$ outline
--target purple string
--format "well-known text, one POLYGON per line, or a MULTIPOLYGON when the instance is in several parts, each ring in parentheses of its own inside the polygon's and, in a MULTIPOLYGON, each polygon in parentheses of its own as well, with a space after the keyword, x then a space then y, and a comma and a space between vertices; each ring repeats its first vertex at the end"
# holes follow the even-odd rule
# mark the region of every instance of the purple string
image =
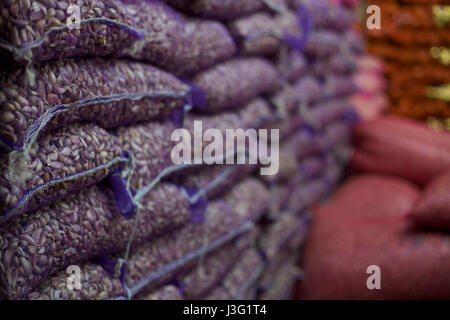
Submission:
POLYGON ((312 29, 312 21, 308 9, 303 4, 299 4, 297 8, 297 15, 300 29, 302 30, 302 37, 298 38, 286 33, 284 36, 284 40, 287 45, 292 49, 301 52, 305 49, 309 39, 312 29))
MULTIPOLYGON (((122 215, 127 219, 131 219, 136 213, 136 207, 133 201, 133 197, 127 187, 127 182, 122 176, 122 169, 117 169, 108 176, 108 180, 112 188, 117 206, 122 215)), ((129 157, 129 154, 124 155, 129 157)))
POLYGON ((182 128, 183 126, 185 113, 184 106, 182 106, 177 108, 169 114, 168 118, 172 121, 176 128, 182 128))
POLYGON ((360 122, 361 120, 361 119, 358 113, 352 108, 349 109, 343 112, 342 117, 343 120, 351 125, 353 125, 360 122))
POLYGON ((116 267, 119 262, 119 260, 115 259, 110 259, 102 257, 92 259, 92 263, 93 262, 102 266, 102 267, 111 278, 114 279, 118 278, 123 288, 126 288, 125 279, 128 269, 126 261, 123 261, 122 265, 119 271, 120 271, 119 275, 117 278, 116 271, 116 267))
MULTIPOLYGON (((208 201, 206 197, 207 196, 204 196, 200 198, 194 203, 189 203, 189 207, 191 215, 190 220, 189 222, 193 224, 202 224, 205 222, 206 218, 206 210, 208 205, 208 201)), ((199 189, 198 188, 190 187, 179 186, 179 188, 183 189, 187 194, 190 197, 198 193, 199 189)))
MULTIPOLYGON (((55 184, 60 181, 64 181, 66 179, 70 177, 74 177, 79 176, 89 171, 94 172, 100 167, 104 167, 108 165, 117 160, 123 160, 123 162, 129 160, 129 155, 125 154, 125 157, 116 157, 104 164, 88 170, 85 170, 79 173, 72 175, 64 177, 51 179, 43 184, 35 187, 26 192, 15 206, 5 211, 5 212, 2 216, 0 212, 0 224, 8 220, 14 214, 16 210, 18 210, 28 202, 30 197, 37 191, 51 184, 55 184)), ((50 202, 45 201, 39 204, 42 206, 50 202)), ((57 200, 61 198, 55 199, 57 200)))
POLYGON ((190 86, 190 90, 186 99, 186 104, 194 106, 200 108, 205 108, 207 104, 207 92, 202 88, 194 83, 193 83, 188 80, 183 80, 184 83, 190 86))

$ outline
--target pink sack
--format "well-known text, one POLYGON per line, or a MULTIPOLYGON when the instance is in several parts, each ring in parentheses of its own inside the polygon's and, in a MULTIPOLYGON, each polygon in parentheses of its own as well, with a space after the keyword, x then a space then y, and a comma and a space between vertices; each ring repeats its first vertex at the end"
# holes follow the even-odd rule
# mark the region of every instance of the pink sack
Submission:
POLYGON ((450 135, 446 132, 436 132, 419 122, 392 116, 385 116, 372 121, 363 122, 356 126, 354 132, 354 142, 355 150, 351 164, 352 168, 357 171, 389 174, 402 177, 422 186, 426 184, 434 177, 450 166, 450 135))
POLYGON ((411 183, 405 180, 390 176, 375 174, 363 174, 351 178, 337 190, 331 202, 327 204, 327 208, 343 216, 354 218, 374 219, 396 217, 403 217, 408 214, 414 204, 419 197, 419 190, 411 183))
POLYGON ((360 178, 355 178, 345 185, 343 191, 327 205, 316 210, 312 226, 306 245, 303 266, 306 276, 300 288, 298 297, 305 299, 450 299, 450 279, 447 274, 450 267, 450 256, 449 236, 444 234, 420 232, 415 231, 411 222, 407 217, 407 212, 413 209, 417 193, 411 185, 398 179, 387 178, 384 184, 381 176, 368 176, 360 178), (368 289, 375 284, 373 271, 368 266, 378 266, 380 271, 380 289, 368 289))
POLYGON ((417 224, 422 226, 440 229, 450 230, 450 170, 448 170, 443 174, 438 176, 429 183, 419 199, 418 203, 412 213, 412 217, 417 224))

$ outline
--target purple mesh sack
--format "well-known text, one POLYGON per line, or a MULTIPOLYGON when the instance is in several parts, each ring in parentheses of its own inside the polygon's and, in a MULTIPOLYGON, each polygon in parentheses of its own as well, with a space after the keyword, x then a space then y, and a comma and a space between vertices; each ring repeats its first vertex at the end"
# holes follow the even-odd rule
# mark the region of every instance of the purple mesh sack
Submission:
MULTIPOLYGON (((271 112, 270 107, 263 99, 256 98, 242 108, 238 113, 226 112, 214 115, 199 115, 192 113, 188 113, 184 122, 184 132, 194 138, 202 133, 197 133, 193 130, 201 128, 205 132, 209 129, 219 130, 224 137, 227 129, 239 129, 246 130, 250 128, 259 128, 265 125, 275 117, 271 112)), ((210 148, 206 149, 210 142, 205 140, 200 143, 195 143, 195 141, 188 141, 183 138, 183 142, 188 142, 192 148, 190 159, 187 164, 176 165, 172 165, 163 170, 157 179, 164 178, 176 178, 183 177, 189 174, 197 173, 204 168, 203 164, 209 165, 220 163, 225 163, 227 158, 236 157, 238 153, 241 156, 245 156, 241 150, 235 150, 235 154, 226 154, 227 150, 222 150, 224 153, 217 153, 210 148), (196 161, 201 154, 201 161, 196 161)), ((175 154, 180 157, 182 150, 172 149, 171 156, 175 154)), ((177 145, 182 142, 180 136, 176 142, 172 143, 177 145)), ((160 152, 160 154, 166 155, 166 152, 160 152)), ((158 163, 163 162, 161 158, 161 161, 157 160, 158 163)))
POLYGON ((275 184, 270 186, 270 191, 271 197, 270 206, 267 213, 266 212, 266 217, 271 221, 277 221, 283 213, 284 208, 293 191, 293 189, 297 187, 295 176, 292 180, 287 183, 281 184, 275 184))
POLYGON ((239 53, 242 55, 264 55, 269 56, 275 54, 279 50, 282 43, 282 34, 276 21, 269 13, 263 12, 259 12, 252 15, 237 19, 229 23, 228 27, 231 34, 237 41, 239 48, 239 53))
POLYGON ((221 286, 216 286, 206 297, 205 295, 204 300, 232 300, 232 298, 230 294, 228 293, 226 289, 225 289, 221 286))
POLYGON ((24 85, 19 76, 21 69, 9 73, 1 80, 0 99, 0 145, 7 150, 27 151, 40 133, 80 121, 93 122, 105 128, 112 128, 162 117, 168 114, 192 98, 193 94, 189 87, 171 75, 149 65, 121 60, 83 59, 67 59, 42 64, 36 67, 38 72, 33 85, 24 85))
POLYGON ((229 28, 231 33, 238 43, 241 55, 273 55, 278 52, 283 45, 297 51, 302 51, 306 45, 309 35, 310 30, 309 25, 309 20, 306 12, 302 10, 298 10, 298 12, 290 11, 285 8, 280 11, 277 15, 273 16, 264 12, 259 12, 252 15, 241 18, 229 23, 229 28))
POLYGON ((277 58, 277 68, 281 74, 288 82, 295 83, 306 75, 307 67, 307 62, 303 54, 297 51, 293 50, 289 50, 285 48, 282 48, 277 58))
POLYGON ((307 103, 302 101, 308 100, 308 91, 300 91, 296 86, 292 86, 288 84, 283 87, 283 89, 276 93, 271 99, 272 104, 276 107, 276 109, 283 117, 287 117, 290 115, 294 115, 299 113, 299 109, 302 103, 307 103))
POLYGON ((297 159, 302 159, 307 156, 312 155, 319 153, 323 150, 323 145, 322 147, 320 136, 314 133, 310 128, 304 127, 299 132, 294 135, 288 143, 289 143, 296 154, 297 159))
POLYGON ((134 59, 147 61, 177 75, 187 75, 209 67, 234 55, 236 51, 236 45, 227 30, 221 23, 214 21, 205 21, 198 19, 189 19, 178 13, 163 3, 156 1, 137 1, 123 0, 127 2, 126 9, 133 17, 139 27, 145 31, 145 36, 140 40, 135 42, 133 46, 123 51, 120 55, 134 59))
POLYGON ((212 115, 208 115, 192 113, 187 114, 184 122, 184 126, 193 136, 194 132, 194 121, 201 121, 203 130, 205 131, 209 129, 219 129, 224 135, 226 129, 239 129, 258 128, 263 126, 267 123, 273 121, 275 117, 269 104, 267 101, 258 97, 237 108, 236 112, 224 112, 212 115))
POLYGON ((163 122, 150 122, 127 127, 122 127, 114 131, 114 134, 124 149, 130 152, 133 156, 133 170, 130 183, 131 187, 136 190, 140 190, 150 183, 166 168, 172 164, 170 157, 170 153, 174 145, 170 138, 172 133, 175 129, 175 125, 169 121, 163 122))
POLYGON ((103 300, 115 296, 124 294, 124 290, 120 280, 111 280, 109 275, 101 265, 93 263, 85 263, 79 266, 81 271, 80 276, 82 283, 82 290, 67 290, 67 281, 68 275, 65 270, 60 272, 46 280, 42 282, 30 293, 26 297, 27 300, 103 300))
POLYGON ((200 16, 206 18, 212 18, 222 20, 228 20, 237 18, 258 11, 265 8, 264 1, 258 0, 234 1, 236 0, 163 0, 163 1, 176 8, 190 14, 200 16))
POLYGON ((199 172, 195 174, 192 174, 177 180, 177 183, 183 186, 196 190, 195 195, 195 200, 205 196, 209 199, 214 199, 222 195, 226 191, 230 189, 235 184, 246 177, 258 166, 245 164, 246 165, 219 165, 203 166, 199 172))
POLYGON ((322 59, 330 56, 334 53, 340 51, 341 40, 338 34, 330 31, 320 30, 311 32, 308 42, 306 46, 305 51, 309 56, 313 58, 322 59))
POLYGON ((72 193, 102 180, 114 171, 126 169, 130 163, 129 155, 122 148, 118 141, 104 130, 92 124, 78 124, 59 129, 51 134, 40 137, 31 148, 27 158, 17 159, 3 157, 0 161, 0 222, 33 211, 46 204, 52 203, 72 193))
MULTIPOLYGON (((129 269, 127 286, 131 288, 132 292, 137 291, 144 285, 149 288, 173 279, 174 275, 186 272, 191 267, 197 264, 197 258, 213 251, 243 232, 247 232, 249 225, 245 223, 257 219, 267 207, 268 201, 268 193, 262 184, 253 179, 249 179, 234 187, 222 200, 218 200, 209 204, 205 213, 205 221, 201 224, 190 224, 177 235, 170 235, 171 240, 163 239, 157 240, 155 245, 159 248, 159 258, 163 267, 150 273, 148 268, 133 267, 133 263, 128 263, 129 269), (164 246, 168 241, 173 244, 164 246)), ((148 266, 154 258, 148 256, 149 250, 142 248, 143 252, 148 253, 136 254, 148 266)))
POLYGON ((314 28, 316 29, 321 28, 325 28, 329 17, 330 5, 324 0, 286 0, 290 8, 295 9, 301 6, 305 7, 309 14, 314 28))
POLYGON ((243 253, 249 248, 248 237, 243 237, 242 239, 238 239, 234 242, 227 244, 218 250, 200 260, 198 265, 180 279, 182 289, 184 293, 185 299, 201 299, 209 294, 209 293, 216 285, 220 283, 225 276, 230 272, 237 261, 241 258, 243 253))
MULTIPOLYGON (((247 128, 246 124, 241 119, 238 114, 229 112, 225 112, 216 115, 208 116, 203 115, 201 116, 193 114, 188 114, 185 121, 184 126, 187 131, 193 137, 196 135, 195 128, 196 123, 200 123, 202 127, 203 132, 210 129, 216 129, 220 131, 225 136, 226 129, 243 128, 243 129, 247 128)), ((192 150, 192 161, 195 161, 196 155, 201 154, 202 156, 205 151, 205 148, 211 143, 207 141, 202 141, 202 144, 194 144, 192 150)), ((211 155, 211 159, 220 158, 225 158, 226 154, 220 155, 215 155, 211 155)), ((224 149, 224 154, 226 151, 224 149)))
POLYGON ((106 268, 101 268, 96 264, 89 262, 81 265, 83 287, 79 290, 68 290, 66 285, 67 277, 66 272, 61 272, 39 284, 26 298, 31 299, 52 299, 57 295, 63 299, 105 299, 117 297, 131 297, 143 289, 152 291, 156 288, 173 280, 176 275, 187 272, 196 263, 198 258, 214 250, 243 233, 247 232, 252 225, 251 221, 258 218, 268 205, 268 194, 263 185, 255 180, 250 179, 238 185, 229 192, 224 199, 211 202, 206 209, 204 221, 189 224, 174 234, 170 233, 163 237, 154 240, 130 252, 128 256, 123 259, 98 259, 106 268))
POLYGON ((306 8, 315 29, 320 29, 324 28, 339 31, 343 31, 350 28, 355 20, 355 16, 351 9, 345 7, 339 4, 331 4, 327 1, 321 0, 287 0, 291 8, 296 8, 300 5, 306 8))
POLYGON ((137 29, 132 17, 125 11, 121 2, 116 0, 106 0, 102 1, 90 0, 79 0, 75 3, 64 1, 33 0, 24 2, 10 1, 4 1, 0 15, 0 55, 3 64, 7 65, 11 63, 22 65, 33 63, 37 64, 49 60, 78 56, 107 56, 130 46, 138 39, 145 35, 143 31, 137 29))
POLYGON ((353 80, 353 77, 350 75, 330 75, 326 77, 325 82, 323 86, 323 94, 324 98, 328 99, 333 98, 338 98, 345 97, 349 96, 357 91, 357 87, 353 80))
POLYGON ((344 54, 336 53, 329 58, 327 62, 328 67, 331 72, 337 74, 347 74, 355 72, 357 67, 356 62, 356 58, 354 55, 350 54, 344 54))
POLYGON ((260 275, 264 267, 264 264, 260 254, 256 250, 250 249, 244 253, 242 257, 235 265, 231 272, 227 274, 223 281, 221 286, 225 289, 229 297, 233 300, 237 300, 242 299, 245 295, 247 291, 256 281, 256 280, 260 275))
POLYGON ((277 264, 275 268, 268 269, 263 275, 267 275, 262 282, 258 299, 263 300, 288 300, 292 298, 291 296, 295 283, 302 277, 302 273, 298 266, 297 256, 295 253, 294 257, 287 255, 284 258, 283 262, 277 264))
MULTIPOLYGON (((297 196, 299 192, 298 189, 308 188, 308 184, 314 179, 327 173, 327 165, 329 164, 328 159, 321 156, 310 156, 301 160, 301 161, 297 166, 297 171, 284 181, 273 183, 270 186, 271 197, 270 208, 267 215, 268 218, 273 221, 277 221, 285 211, 291 211, 292 206, 288 205, 294 200, 290 199, 297 196)), ((327 181, 323 180, 327 187, 327 181)), ((307 207, 302 205, 302 209, 307 207)))
POLYGON ((132 238, 130 244, 132 248, 143 243, 151 238, 176 229, 186 224, 191 217, 187 201, 183 193, 175 185, 164 183, 155 188, 141 202, 138 214, 132 220, 125 219, 116 206, 112 192, 108 187, 94 185, 53 204, 41 208, 29 216, 23 216, 17 219, 14 224, 0 226, 0 239, 3 244, 0 250, 0 265, 4 271, 0 276, 0 294, 10 299, 22 299, 40 282, 71 265, 100 256, 117 253, 126 249, 129 239, 132 238))
POLYGON ((296 11, 284 10, 275 16, 275 20, 278 26, 281 31, 283 41, 286 46, 294 50, 301 52, 305 49, 310 36, 311 28, 308 12, 303 9, 303 7, 299 7, 296 11))
POLYGON ((328 184, 327 195, 333 191, 338 184, 341 177, 344 171, 346 163, 345 157, 341 157, 337 151, 335 154, 330 154, 327 160, 327 167, 324 173, 325 182, 328 184))
POLYGON ((279 170, 275 175, 271 175, 261 176, 262 180, 268 183, 282 183, 287 181, 293 176, 297 173, 298 167, 297 156, 296 158, 295 150, 293 150, 289 144, 286 144, 281 146, 279 153, 279 160, 278 158, 279 166, 279 170))
POLYGON ((291 214, 286 213, 281 215, 279 220, 274 223, 267 226, 261 231, 261 235, 258 239, 258 247, 268 261, 272 260, 289 241, 294 235, 297 236, 300 234, 306 235, 306 224, 303 219, 291 214))
POLYGON ((308 75, 302 78, 297 82, 295 84, 296 89, 303 95, 303 99, 304 103, 308 104, 312 104, 318 101, 323 98, 323 91, 320 83, 318 79, 312 76, 308 75))
POLYGON ((303 117, 304 116, 296 115, 289 117, 284 117, 278 114, 278 117, 272 121, 266 123, 261 127, 268 129, 268 130, 273 129, 279 129, 279 133, 280 141, 287 141, 291 137, 303 127, 305 126, 305 121, 303 117))
POLYGON ((312 205, 317 204, 330 190, 331 186, 329 181, 325 179, 321 178, 317 178, 310 181, 304 182, 301 188, 297 188, 292 194, 288 201, 286 207, 286 211, 289 211, 295 214, 300 213, 307 209, 312 205))
POLYGON ((260 95, 269 94, 277 90, 280 85, 280 77, 277 71, 271 63, 263 59, 257 58, 238 58, 220 64, 212 68, 195 75, 192 81, 197 85, 205 90, 207 98, 206 106, 197 111, 210 113, 223 111, 227 109, 240 107, 260 95))
POLYGON ((350 52, 353 53, 360 55, 364 54, 366 50, 365 41, 359 32, 354 31, 356 30, 349 29, 344 35, 344 40, 347 45, 350 52))
POLYGON ((307 120, 315 127, 323 130, 330 124, 335 121, 336 121, 344 116, 346 112, 353 109, 349 101, 346 99, 340 98, 342 99, 331 100, 319 104, 314 106, 306 111, 308 116, 307 120))
POLYGON ((178 287, 174 285, 167 285, 145 296, 137 298, 140 300, 183 300, 183 297, 178 287))
POLYGON ((317 79, 309 75, 302 78, 292 85, 285 85, 283 89, 271 97, 271 101, 276 107, 280 114, 287 116, 288 115, 298 114, 301 106, 307 106, 316 102, 323 97, 323 91, 317 79))
POLYGON ((354 22, 356 22, 356 16, 351 9, 341 5, 331 5, 328 11, 328 19, 326 27, 333 30, 340 32, 347 30, 351 28, 354 22))
POLYGON ((356 56, 342 53, 339 52, 334 54, 329 57, 325 58, 325 62, 321 59, 316 60, 311 64, 310 68, 313 74, 317 77, 322 78, 326 78, 332 75, 347 75, 351 74, 355 71, 356 65, 356 56))
POLYGON ((309 180, 316 177, 324 172, 324 171, 326 167, 326 163, 325 159, 321 156, 313 155, 314 156, 309 156, 301 160, 301 161, 298 168, 299 173, 302 180, 309 180))
POLYGON ((343 121, 336 121, 327 126, 320 139, 321 147, 323 151, 329 151, 335 148, 340 145, 348 145, 350 142, 351 130, 351 126, 347 123, 343 121))
POLYGON ((259 97, 252 100, 247 104, 243 106, 240 110, 237 110, 237 112, 242 121, 245 123, 247 128, 259 128, 265 124, 265 123, 273 121, 276 116, 275 116, 269 103, 264 99, 259 97))

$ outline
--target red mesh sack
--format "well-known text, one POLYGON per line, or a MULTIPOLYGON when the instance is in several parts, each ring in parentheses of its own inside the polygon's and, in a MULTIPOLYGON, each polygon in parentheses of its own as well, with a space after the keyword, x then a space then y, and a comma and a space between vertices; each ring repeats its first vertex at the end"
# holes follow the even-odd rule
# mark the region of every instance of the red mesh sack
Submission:
POLYGON ((351 163, 352 168, 359 171, 389 174, 405 178, 422 186, 426 184, 434 177, 450 166, 450 135, 446 132, 435 132, 424 124, 414 121, 391 116, 386 116, 372 121, 360 123, 354 130, 354 137, 355 151, 351 163))

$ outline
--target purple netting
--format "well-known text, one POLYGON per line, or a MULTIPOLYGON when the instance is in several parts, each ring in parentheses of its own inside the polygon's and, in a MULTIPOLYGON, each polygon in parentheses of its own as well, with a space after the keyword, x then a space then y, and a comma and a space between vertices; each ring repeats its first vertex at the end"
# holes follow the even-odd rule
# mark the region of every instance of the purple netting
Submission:
POLYGON ((241 258, 243 253, 249 246, 247 236, 234 242, 227 244, 219 250, 202 258, 196 267, 184 276, 180 278, 186 299, 200 299, 206 296, 222 280, 233 267, 236 262, 241 258))
POLYGON ((280 27, 269 13, 259 12, 258 13, 238 19, 229 23, 228 28, 238 44, 240 55, 256 55, 269 56, 278 52, 282 44, 281 31, 280 27))
POLYGON ((149 62, 177 75, 188 75, 212 66, 233 56, 236 51, 236 45, 225 27, 220 22, 187 18, 178 13, 168 6, 159 1, 127 1, 126 9, 136 22, 139 28, 145 30, 145 35, 142 40, 136 41, 133 46, 122 52, 120 56, 149 62))
POLYGON ((343 115, 345 111, 353 109, 349 101, 345 99, 339 99, 337 100, 330 100, 326 102, 316 105, 308 111, 310 121, 316 128, 325 129, 328 125, 337 120, 343 115))
POLYGON ((68 197, 54 204, 43 207, 30 216, 23 216, 17 219, 14 224, 5 225, 0 227, 0 237, 2 245, 0 249, 0 265, 7 271, 0 276, 2 294, 11 299, 23 298, 40 282, 70 265, 79 263, 88 259, 115 253, 126 249, 130 236, 132 239, 130 244, 133 248, 158 235, 175 230, 188 223, 191 218, 191 214, 186 198, 175 185, 164 183, 158 186, 141 201, 141 205, 137 215, 132 219, 126 220, 118 210, 111 190, 105 186, 94 185, 68 197))
POLYGON ((281 49, 281 50, 277 59, 277 67, 280 72, 285 79, 289 82, 294 83, 306 75, 307 67, 307 62, 303 54, 293 50, 281 49))
POLYGON ((268 275, 264 280, 260 288, 262 292, 259 294, 258 299, 265 300, 287 300, 291 299, 292 290, 296 281, 300 279, 302 274, 297 264, 297 256, 295 253, 293 257, 286 254, 285 260, 272 269, 268 269, 265 274, 268 275))
POLYGON ((355 21, 355 16, 352 11, 352 10, 340 5, 331 4, 323 0, 287 0, 292 8, 297 8, 299 5, 304 7, 308 12, 313 23, 313 27, 316 29, 324 29, 322 28, 330 29, 342 32, 349 29, 355 21))
POLYGON ((299 6, 297 13, 286 9, 282 11, 274 17, 267 13, 261 12, 234 21, 229 24, 230 31, 238 43, 241 55, 273 55, 278 52, 283 44, 296 51, 303 51, 307 43, 310 31, 310 23, 307 11, 301 6, 299 6))
POLYGON ((288 213, 283 213, 276 222, 267 226, 262 230, 261 235, 258 240, 258 246, 267 262, 268 261, 272 260, 279 252, 283 247, 287 245, 294 236, 300 236, 304 238, 306 235, 305 224, 304 219, 288 213))
POLYGON ((81 0, 77 2, 76 10, 70 13, 69 8, 70 3, 63 1, 51 1, 37 0, 21 3, 10 1, 5 3, 0 14, 0 55, 10 58, 5 62, 1 62, 6 66, 11 62, 17 65, 26 65, 30 63, 38 64, 45 61, 78 56, 107 56, 130 46, 145 34, 142 30, 137 29, 133 17, 125 12, 120 1, 112 0, 99 1, 89 0, 81 0), (79 28, 68 19, 75 16, 79 12, 79 28))
POLYGON ((269 94, 279 88, 281 79, 277 71, 271 63, 261 58, 239 58, 225 62, 205 71, 201 72, 193 77, 192 81, 205 90, 207 97, 207 102, 206 107, 197 111, 211 113, 223 111, 227 109, 236 108, 249 102, 258 95, 269 94))
POLYGON ((313 77, 308 75, 300 79, 292 85, 288 84, 271 98, 272 103, 276 106, 279 112, 284 115, 291 115, 298 114, 301 106, 308 106, 323 98, 323 90, 318 81, 313 77))
POLYGON ((302 179, 307 180, 309 180, 316 177, 322 173, 325 169, 326 167, 326 163, 323 158, 324 157, 316 156, 309 156, 300 162, 298 171, 300 172, 302 179))
POLYGON ((245 295, 247 291, 254 283, 257 277, 261 271, 263 266, 263 262, 261 257, 259 253, 255 250, 249 249, 243 256, 240 260, 234 267, 232 271, 225 277, 221 285, 226 291, 231 299, 242 299, 245 295))
POLYGON ((335 52, 339 51, 340 47, 341 40, 338 34, 330 31, 319 30, 321 31, 312 31, 308 42, 306 46, 305 53, 314 58, 321 59, 331 56, 335 52))
MULTIPOLYGON (((197 258, 211 251, 232 239, 243 232, 248 231, 252 224, 248 222, 257 218, 266 207, 268 202, 268 194, 264 187, 255 180, 248 180, 236 186, 223 200, 213 202, 208 205, 205 222, 201 224, 189 224, 175 234, 169 234, 148 243, 138 249, 131 252, 130 258, 126 260, 128 268, 126 279, 126 286, 131 289, 129 293, 133 295, 145 287, 149 290, 172 280, 175 276, 195 263, 197 258)), ((126 295, 123 289, 119 291, 117 285, 121 281, 117 279, 111 279, 104 270, 98 269, 94 264, 86 263, 81 266, 87 284, 80 290, 69 290, 64 286, 62 291, 59 283, 65 283, 68 274, 62 272, 40 283, 28 297, 35 299, 42 298, 49 299, 53 297, 56 291, 64 298, 79 299, 85 299, 99 297, 103 299, 126 295), (94 285, 94 289, 87 290, 94 285)))
POLYGON ((281 116, 276 120, 265 124, 263 127, 269 130, 272 129, 279 129, 279 133, 280 141, 286 141, 296 133, 300 129, 306 125, 303 116, 297 115, 296 116, 292 116, 285 118, 281 116))
POLYGON ((241 108, 237 112, 241 119, 246 125, 246 128, 259 128, 265 124, 265 123, 273 121, 275 117, 271 108, 270 104, 264 99, 259 97, 252 100, 241 108))
POLYGON ((342 75, 332 75, 327 77, 323 86, 323 94, 325 99, 336 98, 347 97, 356 92, 357 87, 353 80, 353 78, 349 75, 344 76, 342 75))
POLYGON ((323 196, 327 194, 329 190, 329 183, 320 178, 312 180, 303 183, 301 187, 297 188, 292 194, 286 206, 286 210, 294 213, 298 213, 302 212, 308 208, 312 205, 317 203, 321 200, 323 196))
POLYGON ((178 183, 189 188, 194 188, 196 192, 192 192, 188 195, 195 197, 194 202, 199 198, 206 196, 209 199, 214 199, 220 196, 231 188, 236 183, 241 180, 246 178, 256 167, 256 165, 212 165, 210 166, 203 166, 201 171, 199 173, 186 176, 178 179, 178 183))
POLYGON ((349 143, 351 132, 351 128, 348 124, 343 121, 337 121, 327 126, 321 137, 321 143, 323 151, 329 151, 335 148, 340 145, 349 143))
POLYGON ((278 220, 283 213, 283 211, 293 191, 296 187, 296 181, 295 176, 289 183, 281 184, 277 184, 270 186, 270 190, 271 196, 270 206, 266 216, 270 221, 274 221, 278 220))
POLYGON ((229 0, 163 0, 163 1, 176 8, 190 14, 206 18, 212 18, 222 20, 228 20, 247 15, 265 8, 264 2, 260 0, 247 0, 243 1, 229 0))
POLYGON ((37 67, 37 76, 33 85, 24 86, 19 79, 20 69, 10 73, 1 80, 0 99, 0 114, 3 120, 0 129, 0 138, 3 142, 4 148, 28 150, 40 133, 82 121, 93 122, 105 128, 111 128, 159 118, 167 115, 178 107, 182 106, 191 94, 189 87, 171 75, 148 65, 121 60, 83 59, 68 59, 44 63, 37 67))
POLYGON ((0 160, 0 209, 1 213, 0 222, 15 216, 35 210, 42 206, 56 201, 71 193, 98 182, 106 177, 117 168, 124 169, 131 162, 128 156, 123 150, 118 141, 104 130, 94 125, 88 124, 80 124, 57 130, 51 135, 44 136, 37 140, 27 155, 19 153, 17 157, 13 154, 0 160))
POLYGON ((168 121, 162 122, 152 122, 126 127, 121 127, 113 132, 124 149, 128 150, 133 156, 133 170, 130 183, 132 188, 136 190, 141 190, 159 175, 165 168, 169 167, 172 163, 170 156, 171 151, 175 144, 171 139, 171 135, 175 128, 172 122, 168 121))
POLYGON ((149 294, 142 296, 137 297, 137 299, 142 300, 183 300, 183 296, 180 292, 179 288, 177 286, 173 285, 167 285, 149 294))
POLYGON ((289 142, 296 153, 297 158, 300 159, 312 154, 320 153, 323 149, 322 145, 320 144, 321 140, 319 135, 312 132, 309 127, 305 127, 292 137, 291 141, 289 142))

